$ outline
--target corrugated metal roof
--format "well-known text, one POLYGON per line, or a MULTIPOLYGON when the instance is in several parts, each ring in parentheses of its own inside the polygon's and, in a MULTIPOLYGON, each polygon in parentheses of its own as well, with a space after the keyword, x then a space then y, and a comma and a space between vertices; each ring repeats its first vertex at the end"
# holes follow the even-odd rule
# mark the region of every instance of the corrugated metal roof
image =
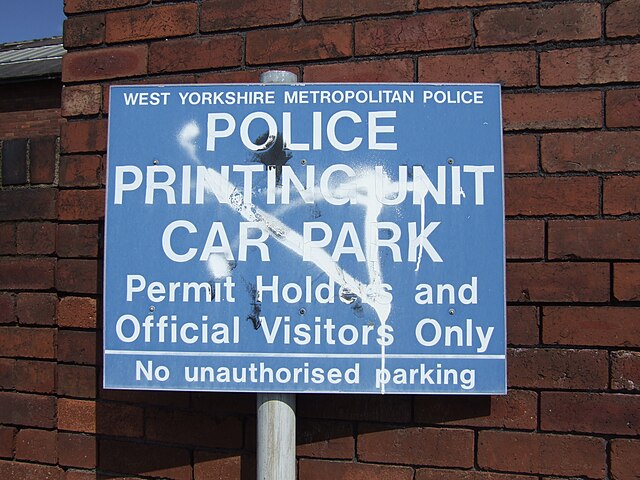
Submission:
POLYGON ((16 78, 51 76, 55 76, 61 74, 61 67, 62 57, 65 53, 60 36, 55 38, 22 42, 4 44, 0 45, 0 79, 6 80, 16 78))

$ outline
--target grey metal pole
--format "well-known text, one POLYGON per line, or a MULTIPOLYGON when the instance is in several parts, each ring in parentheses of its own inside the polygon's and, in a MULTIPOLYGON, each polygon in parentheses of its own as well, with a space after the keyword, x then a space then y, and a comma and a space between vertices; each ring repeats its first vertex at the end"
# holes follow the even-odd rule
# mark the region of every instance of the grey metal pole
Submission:
MULTIPOLYGON (((257 397, 257 480, 296 480, 296 394, 260 393, 257 397)), ((287 71, 267 71, 260 76, 260 83, 297 83, 297 75, 287 71)))

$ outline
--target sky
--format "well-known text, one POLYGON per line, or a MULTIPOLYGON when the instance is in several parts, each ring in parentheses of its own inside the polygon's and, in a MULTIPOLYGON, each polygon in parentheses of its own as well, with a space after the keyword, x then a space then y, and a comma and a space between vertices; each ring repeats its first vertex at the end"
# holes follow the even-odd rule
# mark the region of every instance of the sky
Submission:
POLYGON ((63 6, 63 0, 0 0, 0 43, 6 43, 10 42, 45 38, 62 35, 62 27, 64 19, 63 6))

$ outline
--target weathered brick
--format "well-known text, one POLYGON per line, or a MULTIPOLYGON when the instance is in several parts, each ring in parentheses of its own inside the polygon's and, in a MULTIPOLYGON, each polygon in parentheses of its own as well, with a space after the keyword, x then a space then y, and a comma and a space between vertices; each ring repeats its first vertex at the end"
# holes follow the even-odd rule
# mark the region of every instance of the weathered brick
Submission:
POLYGON ((96 390, 96 371, 94 367, 87 366, 69 365, 59 364, 57 370, 57 393, 64 396, 88 398, 95 398, 96 390))
POLYGON ((640 390, 640 352, 628 351, 611 352, 611 388, 614 390, 640 390))
POLYGON ((611 475, 612 480, 635 480, 640 478, 640 464, 637 460, 640 456, 640 440, 636 439, 613 439, 611 442, 611 475))
POLYGON ((576 307, 548 307, 544 309, 543 332, 543 342, 549 344, 631 347, 640 346, 640 325, 637 319, 640 309, 631 307, 576 307))
POLYGON ((632 435, 636 436, 640 434, 640 395, 581 392, 541 392, 541 429, 552 431, 563 431, 625 435, 632 435))
POLYGON ((61 148, 64 153, 78 153, 85 152, 102 151, 106 150, 107 136, 107 120, 82 120, 81 121, 69 122, 65 123, 62 129, 61 142, 61 148))
POLYGON ((307 459, 300 459, 299 464, 299 476, 300 480, 324 480, 330 478, 350 480, 365 480, 374 478, 377 480, 413 480, 413 470, 409 467, 385 465, 375 465, 363 463, 342 462, 307 459))
POLYGON ((99 465, 100 469, 112 472, 137 474, 144 471, 146 476, 153 476, 178 480, 191 480, 191 463, 189 451, 185 449, 113 440, 104 439, 100 441, 99 448, 100 452, 99 465))
POLYGON ((563 41, 596 39, 600 37, 601 27, 600 4, 595 2, 590 3, 576 3, 555 5, 547 8, 539 8, 519 7, 488 10, 481 12, 476 16, 475 25, 477 32, 476 42, 478 46, 542 43, 563 41))
POLYGON ((640 127, 640 89, 624 89, 622 90, 611 90, 606 92, 606 123, 607 127, 640 127))
POLYGON ((31 429, 21 429, 16 436, 16 459, 42 463, 55 464, 57 461, 57 451, 56 432, 52 431, 31 429))
POLYGON ((204 32, 211 32, 254 27, 262 27, 272 25, 280 25, 292 23, 300 19, 300 0, 282 0, 278 1, 260 0, 205 0, 202 4, 200 16, 200 30, 204 32), (228 15, 229 11, 233 11, 233 15, 228 15))
POLYGON ((466 47, 471 44, 471 32, 470 15, 466 12, 448 12, 444 13, 433 13, 400 18, 389 18, 357 22, 355 29, 355 47, 357 55, 372 55, 407 52, 416 52, 466 47))
MULTIPOLYGON (((512 3, 514 0, 419 0, 418 5, 420 9, 433 9, 446 8, 469 7, 477 7, 489 5, 496 5, 512 3)), ((536 0, 526 0, 518 3, 535 3, 536 0)))
POLYGON ((58 433, 58 463, 63 466, 85 468, 95 468, 97 461, 97 442, 94 436, 70 433, 58 433))
MULTIPOLYGON (((48 428, 54 428, 55 422, 55 397, 49 396, 10 392, 0 392, 0 423, 4 424, 48 428)), ((0 475, 0 478, 14 478, 12 477, 4 477, 0 475)))
POLYGON ((95 401, 60 398, 57 403, 57 417, 59 430, 87 433, 96 433, 96 403, 95 401))
POLYGON ((507 220, 505 225, 506 229, 506 254, 508 259, 539 259, 544 257, 545 235, 545 225, 544 221, 538 220, 507 220))
POLYGON ((16 360, 7 358, 0 358, 0 389, 7 390, 15 390, 15 368, 16 360))
POLYGON ((0 223, 0 255, 12 255, 17 253, 16 237, 16 233, 17 228, 15 223, 0 223))
POLYGON ((0 191, 0 221, 15 220, 25 221, 25 220, 48 219, 54 219, 56 216, 56 190, 49 188, 39 188, 37 189, 31 189, 9 190, 0 191))
POLYGON ((100 267, 97 261, 92 260, 70 259, 59 259, 56 274, 56 287, 59 291, 77 293, 96 294, 100 289, 100 267))
POLYGON ((505 208, 507 216, 516 215, 594 215, 598 213, 599 207, 599 183, 596 177, 552 177, 536 178, 514 177, 505 179, 505 208))
POLYGON ((603 210, 605 214, 619 215, 629 213, 640 213, 640 198, 637 194, 640 189, 640 177, 616 176, 604 179, 603 196, 603 210))
POLYGON ((14 441, 16 430, 14 427, 0 426, 0 458, 12 458, 14 454, 14 441))
POLYGON ((408 397, 347 395, 338 395, 331 398, 332 408, 326 409, 323 404, 325 396, 308 394, 298 398, 297 411, 301 417, 357 421, 400 422, 409 422, 411 417, 411 403, 408 397))
POLYGON ((152 43, 150 48, 149 71, 153 73, 185 71, 240 66, 242 61, 242 38, 238 35, 221 35, 212 37, 170 40, 152 43), (191 52, 188 56, 183 55, 185 51, 191 52))
POLYGON ((507 263, 507 300, 523 302, 529 301, 536 302, 601 302, 609 300, 609 266, 605 263, 588 263, 555 262, 551 263, 507 263))
POLYGON ((535 477, 526 475, 504 474, 492 472, 461 470, 421 468, 417 470, 415 480, 537 480, 538 477, 535 477))
MULTIPOLYGON (((259 81, 260 74, 267 70, 253 69, 245 70, 222 71, 202 73, 198 74, 195 80, 198 83, 253 83, 259 81)), ((299 78, 299 69, 295 68, 287 68, 283 70, 293 71, 299 78)))
POLYGON ((146 45, 136 45, 134 46, 127 46, 67 52, 62 59, 62 79, 64 83, 71 82, 99 80, 127 77, 147 74, 147 55, 148 51, 146 45))
POLYGON ((0 259, 0 289, 13 290, 22 290, 26 289, 30 290, 49 289, 54 286, 54 279, 55 259, 49 258, 19 258, 4 257, 0 259))
POLYGON ((17 303, 16 312, 19 323, 25 325, 54 325, 56 318, 57 295, 48 293, 19 293, 17 297, 17 303))
POLYGON ((530 129, 557 129, 596 128, 602 126, 601 109, 601 92, 553 92, 551 93, 519 93, 503 94, 502 101, 504 128, 508 131, 530 129))
POLYGON ((58 331, 58 344, 57 359, 62 362, 90 365, 96 365, 97 353, 96 334, 94 332, 63 330, 58 331))
POLYGON ((97 404, 96 413, 96 421, 101 434, 122 437, 142 437, 144 433, 144 409, 138 406, 116 403, 107 403, 101 402, 97 404))
POLYGON ((636 263, 616 263, 614 266, 614 277, 613 281, 614 285, 614 295, 617 300, 624 301, 633 301, 640 300, 640 264, 636 263))
POLYGON ((355 440, 353 436, 353 427, 351 423, 345 422, 312 421, 302 419, 297 422, 296 440, 297 444, 296 455, 299 457, 308 457, 338 459, 352 459, 355 452, 355 440))
POLYGON ((18 224, 17 231, 17 254, 52 254, 55 250, 56 228, 56 224, 48 222, 24 222, 18 224))
POLYGON ((63 40, 65 48, 71 48, 102 44, 105 37, 105 18, 104 14, 95 14, 93 15, 85 15, 78 17, 70 17, 64 21, 63 36, 63 40))
POLYGON ((304 70, 304 80, 307 82, 412 82, 414 77, 414 67, 413 62, 409 59, 386 59, 384 60, 376 60, 352 62, 324 64, 307 66, 304 70))
POLYGON ((452 55, 440 55, 423 57, 419 58, 419 82, 442 82, 465 83, 477 82, 490 83, 500 83, 505 86, 519 87, 535 85, 537 80, 536 65, 537 61, 535 51, 522 51, 518 52, 495 52, 474 54, 452 55))
POLYGON ((2 342, 0 342, 0 356, 13 357, 36 358, 51 359, 55 357, 55 330, 51 328, 36 328, 14 327, 0 327, 0 338, 2 338, 2 342))
POLYGON ((99 113, 102 99, 102 87, 98 84, 89 84, 87 85, 79 85, 75 86, 65 85, 62 90, 61 109, 62 116, 93 115, 99 113))
POLYGON ((508 378, 510 387, 535 388, 582 389, 605 389, 608 385, 608 356, 606 351, 596 350, 549 349, 537 348, 519 348, 509 350, 508 365, 508 378))
POLYGON ((386 428, 382 430, 365 426, 358 437, 357 449, 359 459, 368 462, 377 462, 402 464, 461 467, 469 468, 473 466, 473 456, 474 444, 473 431, 461 429, 411 427, 391 429, 386 428))
POLYGON ((93 221, 102 219, 104 216, 105 194, 104 190, 63 190, 59 192, 58 201, 58 216, 60 220, 74 221, 81 220, 86 220, 93 221))
POLYGON ((613 2, 607 6, 606 15, 606 31, 607 37, 611 38, 627 36, 635 36, 640 35, 640 0, 619 0, 613 2))
POLYGON ((113 43, 190 35, 197 31, 198 6, 194 3, 186 3, 158 6, 142 9, 115 12, 106 14, 106 43, 113 43))
POLYGON ((75 155, 71 156, 65 156, 60 159, 60 177, 59 181, 61 186, 70 187, 82 187, 99 186, 102 182, 102 157, 99 155, 75 155))
POLYGON ((44 480, 64 480, 64 472, 59 466, 42 465, 12 461, 0 461, 0 478, 15 480, 29 480, 33 479, 44 480))
POLYGON ((228 453, 216 453, 212 452, 196 451, 194 455, 194 480, 233 480, 241 478, 244 472, 250 468, 245 463, 243 466, 243 461, 241 456, 233 456, 228 453))
POLYGON ((37 184, 49 184, 54 182, 56 162, 57 137, 42 137, 30 139, 29 155, 30 159, 30 182, 32 185, 37 184))
POLYGON ((533 433, 496 431, 480 431, 478 438, 478 463, 481 468, 503 471, 570 476, 583 476, 589 478, 604 478, 606 470, 606 443, 602 439, 584 436, 566 435, 557 435, 533 433))
POLYGON ((77 297, 69 296, 61 299, 58 306, 58 326, 63 327, 88 328, 96 328, 97 311, 96 300, 92 298, 84 297, 77 297))
POLYGON ((543 169, 549 172, 613 172, 636 171, 640 170, 640 158, 637 153, 640 148, 640 131, 618 132, 600 132, 595 132, 552 134, 543 135, 541 143, 541 159, 543 169))
POLYGON ((17 320, 15 308, 16 308, 16 295, 6 292, 0 292, 0 324, 8 324, 15 323, 17 320))
POLYGON ((394 13, 409 12, 414 10, 414 2, 411 0, 370 0, 366 2, 354 2, 338 0, 305 0, 304 5, 304 16, 306 20, 311 21, 345 18, 349 18, 367 15, 374 15, 394 13))
POLYGON ((28 141, 25 139, 16 139, 12 140, 6 140, 2 142, 2 181, 3 185, 22 185, 27 183, 27 151, 28 141))
POLYGON ((335 25, 315 25, 293 28, 269 30, 248 31, 246 39, 246 63, 251 64, 266 64, 276 62, 288 62, 310 60, 319 60, 346 57, 352 55, 352 30, 350 25, 342 24, 335 25))
POLYGON ((630 45, 613 45, 556 50, 540 53, 540 81, 543 86, 578 85, 602 84, 624 82, 640 82, 640 44, 630 45))
POLYGON ((98 254, 100 239, 98 225, 94 224, 82 224, 78 225, 70 224, 58 224, 57 246, 56 251, 59 257, 96 257, 98 254))
POLYGON ((508 344, 513 345, 533 345, 538 343, 540 330, 539 317, 538 308, 533 306, 507 306, 507 336, 508 344))
POLYGON ((66 14, 83 13, 93 11, 105 10, 130 7, 134 6, 143 5, 149 3, 149 0, 64 0, 64 10, 66 14))
POLYGON ((634 220, 623 221, 619 220, 561 220, 548 222, 548 255, 550 259, 570 259, 574 258, 587 259, 640 259, 640 221, 634 220))

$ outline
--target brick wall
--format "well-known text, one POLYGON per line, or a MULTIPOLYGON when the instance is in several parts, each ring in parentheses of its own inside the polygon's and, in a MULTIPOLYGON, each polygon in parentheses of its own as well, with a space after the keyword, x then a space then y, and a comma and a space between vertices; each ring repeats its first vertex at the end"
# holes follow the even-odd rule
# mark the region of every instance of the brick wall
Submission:
MULTIPOLYGON (((12 175, 20 180, 0 192, 0 478, 78 480, 101 478, 250 479, 255 477, 255 395, 103 391, 100 386, 102 220, 104 204, 102 165, 105 152, 108 86, 115 83, 252 82, 267 68, 294 70, 302 81, 502 82, 505 135, 509 395, 504 397, 453 397, 298 395, 298 466, 300 479, 479 480, 640 479, 640 85, 640 0, 546 2, 497 0, 204 0, 200 1, 66 0, 65 44, 69 51, 63 62, 62 114, 65 118, 53 181, 33 182, 33 158, 12 175)), ((19 142, 2 148, 22 149, 19 142)))

